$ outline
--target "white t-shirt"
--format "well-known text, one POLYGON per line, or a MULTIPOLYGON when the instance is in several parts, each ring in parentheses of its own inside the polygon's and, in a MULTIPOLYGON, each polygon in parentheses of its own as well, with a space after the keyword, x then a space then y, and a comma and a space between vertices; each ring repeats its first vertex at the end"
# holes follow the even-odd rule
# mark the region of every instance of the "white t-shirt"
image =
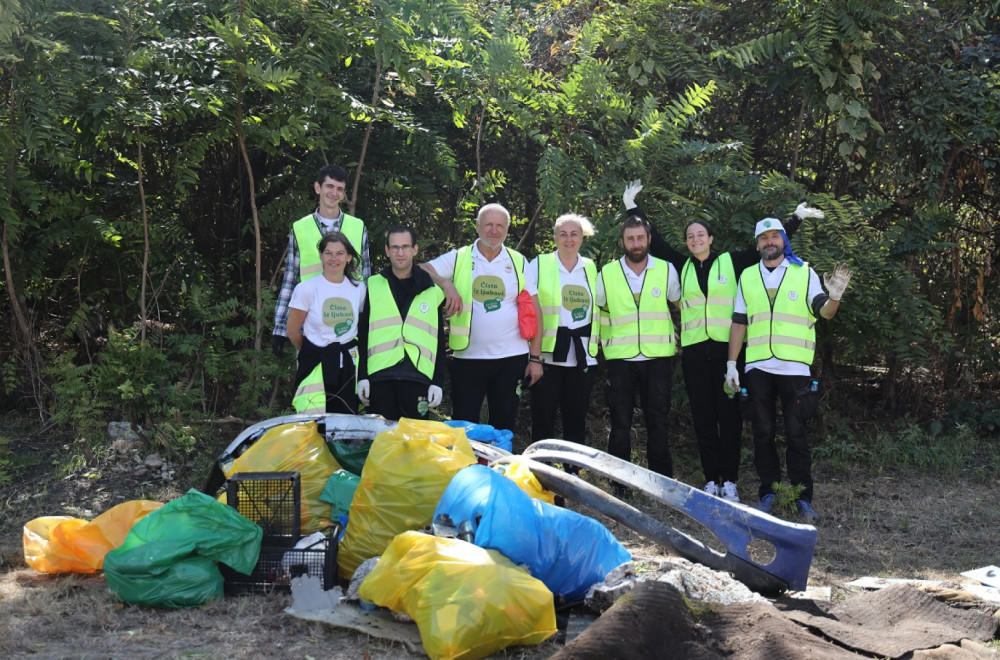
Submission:
MULTIPOLYGON (((528 343, 520 334, 517 306, 518 284, 516 268, 507 251, 503 248, 491 262, 480 253, 477 240, 472 249, 472 308, 469 344, 466 349, 454 352, 454 357, 464 359, 493 359, 528 354, 528 343)), ((452 250, 428 262, 441 277, 454 280, 457 257, 457 250, 452 250)))
MULTIPOLYGON (((659 265, 648 255, 646 264, 641 272, 637 274, 629 266, 625 256, 618 259, 627 281, 634 296, 638 296, 642 290, 646 272, 659 265)), ((680 281, 674 266, 668 262, 661 261, 669 270, 667 297, 668 302, 676 302, 680 299, 681 293, 680 281)), ((602 275, 599 273, 595 290, 595 301, 598 306, 603 308, 607 307, 607 297, 602 275)), ((642 361, 652 359, 641 354, 635 357, 625 359, 629 361, 642 361)), ((674 342, 679 345, 676 324, 674 324, 674 342)))
MULTIPOLYGON (((773 357, 768 359, 745 364, 745 372, 754 369, 759 369, 765 372, 780 375, 791 375, 810 376, 810 366, 800 362, 783 360, 773 357)), ((775 295, 780 285, 789 264, 786 258, 771 272, 760 262, 758 266, 763 278, 764 285, 768 292, 769 296, 775 295)), ((810 266, 807 302, 811 309, 813 302, 817 295, 824 293, 818 276, 810 266)), ((733 313, 746 314, 747 309, 741 285, 738 289, 733 313)))
MULTIPOLYGON (((590 325, 592 320, 593 296, 588 284, 583 259, 578 257, 577 261, 572 270, 567 270, 560 259, 556 259, 559 272, 561 296, 562 301, 560 307, 559 326, 574 329, 590 325)), ((538 295, 538 257, 527 264, 525 268, 526 289, 533 296, 538 295)), ((559 362, 552 360, 552 353, 543 353, 544 362, 558 366, 575 367, 577 363, 575 351, 571 345, 565 361, 559 362)), ((597 365, 597 360, 587 353, 587 366, 597 365)), ((583 345, 586 350, 587 344, 584 340, 583 345)))
POLYGON ((302 333, 316 346, 325 346, 331 343, 347 343, 357 336, 358 319, 361 311, 366 293, 366 285, 360 281, 353 285, 346 277, 339 283, 332 283, 321 274, 298 284, 293 291, 289 307, 307 312, 302 333))

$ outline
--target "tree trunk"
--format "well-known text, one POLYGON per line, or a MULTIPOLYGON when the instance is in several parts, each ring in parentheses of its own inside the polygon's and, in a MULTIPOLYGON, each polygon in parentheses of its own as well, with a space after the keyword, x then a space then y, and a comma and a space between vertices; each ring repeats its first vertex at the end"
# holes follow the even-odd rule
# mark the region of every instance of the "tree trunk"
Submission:
MULTIPOLYGON (((369 122, 362 143, 358 164, 355 175, 350 196, 348 200, 348 210, 351 215, 354 215, 356 206, 358 189, 366 154, 367 148, 375 121, 376 105, 379 99, 381 78, 382 62, 381 55, 376 60, 376 65, 374 86, 371 104, 373 116, 369 122)), ((358 246, 359 251, 362 246, 358 246)))

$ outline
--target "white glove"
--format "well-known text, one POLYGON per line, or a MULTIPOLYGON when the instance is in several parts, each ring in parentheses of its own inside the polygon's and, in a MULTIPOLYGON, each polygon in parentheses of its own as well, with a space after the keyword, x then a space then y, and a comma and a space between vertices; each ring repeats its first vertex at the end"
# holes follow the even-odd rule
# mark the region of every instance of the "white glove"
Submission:
POLYGON ((622 197, 626 210, 629 210, 636 207, 635 198, 642 189, 643 188, 641 180, 637 179, 632 181, 627 185, 622 197))
POLYGON ((840 264, 835 267, 833 274, 824 274, 824 284, 827 288, 830 299, 836 302, 840 301, 851 279, 853 274, 846 264, 840 264))
POLYGON ((357 392, 360 400, 365 406, 369 406, 370 388, 370 383, 368 379, 364 379, 357 382, 357 392))
POLYGON ((443 391, 441 387, 433 384, 429 386, 427 397, 429 408, 436 408, 442 401, 443 395, 443 391))
POLYGON ((825 217, 825 215, 823 211, 819 209, 807 206, 805 202, 799 204, 794 213, 795 216, 803 220, 807 218, 817 218, 821 219, 825 217))
POLYGON ((736 361, 727 361, 726 383, 733 392, 739 392, 740 388, 740 381, 736 361))

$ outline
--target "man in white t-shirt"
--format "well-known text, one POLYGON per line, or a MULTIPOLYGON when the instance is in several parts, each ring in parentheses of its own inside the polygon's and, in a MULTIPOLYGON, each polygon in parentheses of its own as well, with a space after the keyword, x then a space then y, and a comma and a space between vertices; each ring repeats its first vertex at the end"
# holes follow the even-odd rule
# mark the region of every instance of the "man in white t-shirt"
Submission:
POLYGON ((793 253, 781 222, 773 217, 757 222, 755 237, 761 260, 759 266, 746 268, 740 276, 730 331, 726 381, 734 391, 739 391, 741 381, 735 362, 746 338, 746 365, 743 380, 749 399, 748 415, 752 425, 754 444, 754 463, 760 480, 758 509, 770 514, 774 504, 773 484, 781 482, 781 465, 775 441, 776 423, 776 399, 781 398, 786 442, 786 467, 791 484, 803 489, 796 502, 799 511, 810 523, 820 518, 812 507, 813 485, 811 474, 811 455, 805 424, 815 411, 819 392, 812 385, 810 370, 815 351, 815 323, 818 318, 832 319, 839 309, 840 301, 853 273, 844 264, 823 278, 830 295, 824 292, 816 272, 793 253))
POLYGON ((450 365, 452 392, 453 418, 479 424, 483 400, 488 401, 488 423, 498 429, 513 429, 517 416, 520 382, 527 375, 528 343, 521 335, 518 320, 517 296, 525 285, 523 273, 525 260, 521 254, 504 246, 510 222, 510 213, 501 204, 487 204, 480 209, 476 222, 479 238, 473 244, 448 252, 421 266, 439 283, 455 285, 449 303, 457 296, 461 301, 461 309, 451 320, 449 342, 453 355, 450 365))
MULTIPOLYGON (((596 286, 595 302, 601 309, 601 343, 607 363, 606 397, 611 423, 608 445, 608 453, 625 460, 631 460, 631 431, 636 392, 638 392, 646 423, 647 435, 647 462, 649 469, 669 477, 673 476, 668 437, 668 418, 671 406, 672 356, 676 354, 676 335, 668 305, 680 300, 681 290, 676 269, 669 263, 649 255, 650 227, 646 218, 633 215, 625 219, 620 228, 620 240, 626 255, 602 267, 596 286)), ((616 485, 616 495, 628 494, 624 486, 616 485)))

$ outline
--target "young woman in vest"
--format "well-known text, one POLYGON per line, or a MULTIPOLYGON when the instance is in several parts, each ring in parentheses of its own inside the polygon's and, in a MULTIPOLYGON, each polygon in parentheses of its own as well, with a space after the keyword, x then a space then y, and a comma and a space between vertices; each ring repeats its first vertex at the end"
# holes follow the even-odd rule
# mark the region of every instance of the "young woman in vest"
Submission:
POLYGON ((526 288, 535 300, 539 323, 535 338, 530 341, 529 367, 533 381, 531 388, 532 441, 555 438, 554 425, 557 409, 562 413, 562 438, 584 444, 586 437, 586 421, 593 381, 599 335, 599 314, 595 314, 594 296, 597 268, 592 260, 578 254, 584 238, 594 234, 594 229, 588 218, 575 214, 565 214, 556 219, 554 226, 556 252, 540 255, 525 268, 526 288))
POLYGON ((318 246, 323 268, 322 276, 314 277, 296 285, 291 298, 287 329, 289 339, 298 351, 298 363, 296 375, 296 391, 293 402, 296 412, 311 414, 334 413, 357 414, 359 401, 356 392, 356 375, 355 362, 358 321, 367 290, 358 275, 359 253, 342 232, 330 232, 322 237, 318 246))
MULTIPOLYGON (((697 219, 690 222, 685 229, 685 237, 690 256, 676 250, 653 229, 650 254, 673 264, 681 276, 681 324, 682 367, 705 479, 705 492, 739 503, 737 488, 742 434, 742 420, 737 396, 724 390, 730 326, 740 273, 748 267, 755 266, 761 259, 754 245, 731 253, 712 251, 714 236, 710 225, 706 220, 697 219)), ((823 218, 823 212, 800 203, 793 217, 784 224, 789 238, 806 217, 823 218)), ((626 186, 623 198, 628 214, 646 217, 633 201, 643 186, 638 179, 626 186)))

